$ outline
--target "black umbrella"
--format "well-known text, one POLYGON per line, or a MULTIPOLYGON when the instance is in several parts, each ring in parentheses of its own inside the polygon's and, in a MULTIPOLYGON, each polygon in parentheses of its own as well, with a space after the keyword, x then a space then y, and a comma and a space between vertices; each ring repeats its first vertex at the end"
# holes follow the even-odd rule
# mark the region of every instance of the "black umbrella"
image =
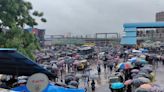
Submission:
POLYGON ((137 74, 147 78, 150 78, 150 75, 143 72, 141 72, 137 74))
POLYGON ((71 81, 67 84, 77 87, 78 87, 78 82, 76 81, 71 81))
POLYGON ((140 77, 133 79, 133 82, 132 82, 134 86, 139 87, 141 84, 150 83, 150 80, 147 78, 141 77, 140 77))
POLYGON ((141 68, 141 71, 146 70, 150 73, 154 70, 153 69, 152 67, 145 67, 141 68))
POLYGON ((74 80, 74 77, 72 76, 66 76, 65 79, 65 84, 69 85, 68 84, 69 82, 74 80))

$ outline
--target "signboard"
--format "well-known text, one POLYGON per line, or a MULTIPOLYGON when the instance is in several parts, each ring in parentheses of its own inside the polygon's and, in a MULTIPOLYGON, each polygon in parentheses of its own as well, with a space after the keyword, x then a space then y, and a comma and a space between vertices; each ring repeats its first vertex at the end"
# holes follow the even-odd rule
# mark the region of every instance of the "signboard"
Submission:
POLYGON ((34 74, 30 77, 29 78, 27 82, 27 85, 26 85, 29 91, 32 92, 41 92, 48 86, 49 82, 49 81, 48 77, 44 74, 40 73, 35 73, 37 74, 34 74))

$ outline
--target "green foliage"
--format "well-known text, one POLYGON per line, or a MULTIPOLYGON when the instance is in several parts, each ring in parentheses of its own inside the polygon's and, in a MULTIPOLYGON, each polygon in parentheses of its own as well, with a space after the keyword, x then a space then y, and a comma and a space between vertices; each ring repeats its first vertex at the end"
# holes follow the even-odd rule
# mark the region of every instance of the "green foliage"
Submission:
MULTIPOLYGON (((41 17, 44 15, 43 12, 34 11, 31 16, 31 13, 33 9, 33 8, 31 3, 23 0, 0 0, 0 47, 3 48, 16 48, 21 52, 26 55, 30 58, 34 59, 34 55, 33 54, 34 50, 39 49, 40 49, 39 43, 38 42, 34 34, 24 31, 23 30, 25 25, 32 27, 39 24, 35 21, 35 20, 33 16, 40 17, 41 17), (6 32, 2 32, 3 29, 7 29, 10 30, 6 32)), ((46 22, 46 19, 42 18, 41 19, 42 22, 46 22)))

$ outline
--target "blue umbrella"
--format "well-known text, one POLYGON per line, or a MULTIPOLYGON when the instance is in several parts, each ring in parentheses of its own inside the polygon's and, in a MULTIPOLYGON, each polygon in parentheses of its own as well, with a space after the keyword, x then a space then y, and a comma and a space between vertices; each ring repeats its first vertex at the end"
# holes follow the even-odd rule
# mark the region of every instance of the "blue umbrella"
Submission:
POLYGON ((147 64, 148 62, 146 60, 142 59, 140 62, 143 64, 147 64))
POLYGON ((120 82, 116 82, 118 83, 112 83, 111 86, 112 89, 120 89, 124 87, 124 84, 120 82))
POLYGON ((135 57, 130 59, 129 58, 130 62, 132 62, 133 63, 137 61, 137 58, 135 57))

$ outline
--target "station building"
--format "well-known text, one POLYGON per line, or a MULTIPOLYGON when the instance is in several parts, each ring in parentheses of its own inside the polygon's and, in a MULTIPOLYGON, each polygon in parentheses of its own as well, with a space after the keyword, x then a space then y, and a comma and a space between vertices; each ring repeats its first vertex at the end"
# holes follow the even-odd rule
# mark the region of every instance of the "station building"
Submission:
POLYGON ((124 45, 138 45, 136 44, 140 43, 140 41, 148 40, 157 41, 162 41, 163 43, 164 38, 162 34, 163 32, 164 34, 164 29, 161 34, 159 33, 157 29, 164 28, 164 22, 153 22, 151 23, 126 23, 123 25, 124 29, 124 35, 121 39, 121 44, 124 45))

